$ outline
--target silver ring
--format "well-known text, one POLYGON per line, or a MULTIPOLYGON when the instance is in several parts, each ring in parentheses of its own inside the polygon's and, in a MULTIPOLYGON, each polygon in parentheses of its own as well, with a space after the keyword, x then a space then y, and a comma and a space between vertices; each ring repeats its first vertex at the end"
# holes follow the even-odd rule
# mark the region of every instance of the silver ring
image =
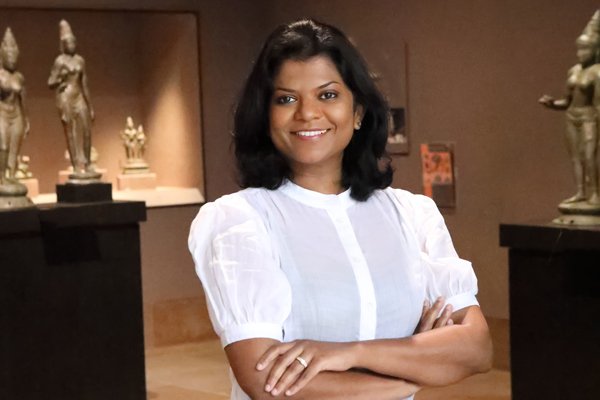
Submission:
POLYGON ((306 369, 308 366, 307 362, 301 357, 299 356, 295 358, 297 359, 296 360, 306 369))

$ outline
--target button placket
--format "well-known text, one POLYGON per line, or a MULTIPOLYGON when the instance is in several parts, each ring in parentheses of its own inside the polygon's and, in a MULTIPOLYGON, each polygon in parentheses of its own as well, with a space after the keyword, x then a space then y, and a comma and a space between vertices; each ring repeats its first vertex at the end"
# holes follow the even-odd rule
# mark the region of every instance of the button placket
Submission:
POLYGON ((370 340, 375 338, 376 326, 376 300, 371 275, 365 258, 363 254, 345 209, 340 203, 334 207, 328 208, 327 210, 333 222, 352 267, 359 291, 361 307, 360 330, 359 336, 360 340, 370 340))

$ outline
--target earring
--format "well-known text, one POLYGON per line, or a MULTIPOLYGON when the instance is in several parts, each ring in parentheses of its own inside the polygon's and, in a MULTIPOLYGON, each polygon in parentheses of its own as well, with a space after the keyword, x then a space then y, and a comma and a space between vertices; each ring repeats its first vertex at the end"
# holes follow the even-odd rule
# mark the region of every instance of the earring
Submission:
POLYGON ((359 130, 361 127, 361 121, 358 121, 357 124, 357 129, 355 130, 359 130))

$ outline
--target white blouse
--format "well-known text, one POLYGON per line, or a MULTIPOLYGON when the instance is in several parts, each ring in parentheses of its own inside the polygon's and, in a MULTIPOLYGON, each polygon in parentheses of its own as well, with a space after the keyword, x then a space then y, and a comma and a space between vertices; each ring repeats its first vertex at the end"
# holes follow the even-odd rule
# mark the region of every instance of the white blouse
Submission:
MULTIPOLYGON (((252 338, 270 338, 285 342, 301 339, 340 342, 406 337, 412 335, 420 318, 424 300, 434 301, 444 295, 455 311, 478 303, 476 299, 477 281, 470 263, 458 257, 443 219, 433 201, 427 197, 392 188, 376 191, 365 203, 351 199, 349 190, 337 195, 327 195, 311 191, 288 182, 276 190, 257 188, 246 189, 204 205, 192 225, 189 240, 189 247, 194 259, 197 273, 204 287, 211 321, 224 347, 236 341, 252 338)), ((250 400, 241 389, 232 374, 232 400, 250 400)))

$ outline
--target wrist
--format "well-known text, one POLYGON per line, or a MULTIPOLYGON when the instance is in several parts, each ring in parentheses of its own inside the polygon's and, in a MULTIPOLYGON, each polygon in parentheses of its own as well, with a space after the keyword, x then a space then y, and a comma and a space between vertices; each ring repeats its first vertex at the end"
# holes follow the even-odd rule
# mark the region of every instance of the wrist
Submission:
POLYGON ((363 360, 362 354, 364 353, 364 342, 360 341, 353 342, 348 342, 348 351, 349 361, 350 365, 349 368, 364 368, 360 361, 363 360))

